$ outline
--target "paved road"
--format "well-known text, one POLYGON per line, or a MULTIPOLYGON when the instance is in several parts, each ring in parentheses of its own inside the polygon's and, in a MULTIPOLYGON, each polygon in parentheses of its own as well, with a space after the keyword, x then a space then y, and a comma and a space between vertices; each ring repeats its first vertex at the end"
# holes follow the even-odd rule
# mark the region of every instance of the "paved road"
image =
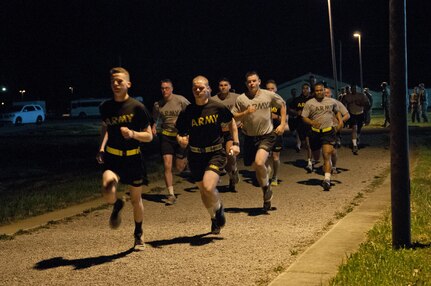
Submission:
POLYGON ((20 235, 10 241, 0 241, 1 263, 0 267, 1 285, 129 285, 138 283, 142 285, 266 285, 285 269, 309 246, 326 232, 360 192, 364 193, 371 183, 389 167, 388 134, 363 135, 364 148, 360 150, 359 156, 354 156, 346 145, 341 149, 338 167, 342 169, 341 173, 333 177, 334 185, 330 192, 323 192, 320 186, 321 173, 306 174, 303 168, 304 153, 297 153, 293 150, 283 151, 281 173, 282 184, 274 189, 273 210, 266 214, 261 213, 261 190, 251 184, 251 172, 244 168, 240 167, 242 179, 237 193, 229 193, 223 186, 227 184, 227 179, 223 178, 220 188, 227 215, 227 224, 220 235, 209 235, 210 225, 208 215, 201 202, 199 194, 194 186, 181 178, 177 178, 178 203, 174 206, 164 206, 163 182, 153 183, 144 195, 145 217, 144 230, 147 249, 137 252, 131 250, 133 227, 131 207, 127 205, 122 227, 114 232, 107 227, 110 210, 101 210, 35 231, 30 234, 20 235))

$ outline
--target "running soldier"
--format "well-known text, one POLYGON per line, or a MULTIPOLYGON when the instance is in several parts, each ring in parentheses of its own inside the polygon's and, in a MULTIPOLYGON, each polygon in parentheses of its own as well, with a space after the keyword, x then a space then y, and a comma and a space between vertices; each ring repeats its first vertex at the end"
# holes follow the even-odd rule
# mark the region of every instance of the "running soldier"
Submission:
MULTIPOLYGON (((281 165, 280 160, 280 154, 283 147, 283 135, 278 135, 270 156, 268 160, 268 165, 272 171, 272 177, 270 173, 271 186, 277 186, 279 182, 278 177, 278 171, 281 165)), ((280 124, 281 117, 280 108, 272 107, 271 112, 272 110, 272 114, 273 128, 277 128, 280 124)), ((266 89, 275 93, 277 92, 277 86, 275 80, 268 80, 266 83, 266 89)), ((285 126, 288 127, 287 123, 285 126)), ((288 117, 288 115, 285 116, 288 117)))
MULTIPOLYGON (((234 106, 239 94, 231 92, 230 93, 231 87, 230 81, 226 78, 222 78, 218 83, 219 91, 216 95, 212 97, 213 100, 221 103, 225 106, 232 112, 234 106)), ((225 169, 229 176, 229 192, 236 192, 236 186, 239 182, 239 175, 237 167, 237 160, 236 156, 230 155, 227 158, 227 163, 225 169)), ((231 148, 233 143, 233 139, 230 133, 228 126, 224 126, 223 129, 224 146, 227 154, 231 148)), ((238 128, 238 121, 237 126, 238 128)))
POLYGON ((334 151, 334 145, 336 141, 336 132, 342 128, 342 119, 335 100, 324 96, 324 85, 318 82, 315 86, 315 97, 306 102, 302 112, 302 116, 305 123, 311 126, 310 139, 310 146, 313 152, 320 152, 321 147, 322 149, 324 163, 323 167, 324 175, 324 179, 322 182, 323 191, 329 191, 331 184, 331 157, 334 151), (335 126, 333 121, 334 113, 337 118, 338 123, 335 126))
POLYGON ((176 197, 174 192, 172 167, 174 160, 177 171, 182 172, 185 168, 187 164, 187 150, 180 147, 176 139, 177 133, 175 126, 176 121, 180 112, 184 110, 190 103, 185 97, 173 93, 173 85, 170 79, 161 80, 161 85, 162 99, 154 103, 153 112, 153 117, 157 124, 153 124, 152 131, 155 136, 158 132, 160 147, 160 151, 163 159, 164 169, 164 179, 168 192, 167 203, 171 205, 176 202, 176 197), (160 130, 156 130, 158 126, 160 130))
POLYGON ((419 96, 419 87, 417 86, 415 86, 411 95, 410 94, 409 103, 409 109, 411 113, 411 118, 413 123, 414 123, 416 119, 419 124, 420 122, 420 115, 419 96))
POLYGON ((306 102, 312 98, 310 91, 310 86, 307 82, 302 85, 302 91, 301 95, 293 100, 289 106, 290 110, 297 113, 296 121, 295 123, 295 127, 297 139, 296 151, 298 152, 301 150, 301 146, 305 147, 307 151, 307 164, 306 169, 310 174, 313 170, 312 153, 309 144, 308 139, 308 135, 310 131, 310 126, 304 123, 301 116, 303 108, 306 102))
POLYGON ((244 166, 252 166, 256 173, 256 178, 263 192, 263 210, 267 211, 271 209, 272 192, 268 170, 266 164, 270 153, 275 143, 277 136, 284 133, 286 121, 286 107, 285 102, 278 94, 260 88, 261 80, 256 72, 248 72, 245 78, 248 91, 240 95, 237 100, 233 112, 236 120, 241 120, 242 124, 242 131, 244 134, 244 166), (272 107, 280 108, 281 119, 278 127, 274 130, 271 118, 271 111, 272 107))
POLYGON ((121 225, 121 212, 125 204, 123 199, 117 198, 117 184, 120 182, 128 185, 132 204, 135 224, 134 237, 134 247, 143 247, 144 245, 142 238, 143 230, 142 231, 143 213, 144 209, 141 196, 142 192, 142 187, 144 183, 142 171, 142 161, 140 147, 140 142, 150 142, 153 138, 150 125, 151 121, 149 113, 143 104, 129 96, 128 90, 131 86, 130 77, 128 71, 121 67, 117 67, 110 70, 111 78, 111 86, 113 93, 113 99, 105 101, 100 107, 100 112, 102 119, 102 130, 101 135, 102 141, 96 158, 99 163, 103 164, 102 189, 103 196, 109 204, 113 204, 113 209, 110 218, 110 224, 111 228, 116 229, 121 225))
POLYGON ((219 234, 226 221, 224 210, 217 188, 218 181, 227 161, 225 149, 223 147, 223 135, 222 126, 228 126, 233 140, 233 144, 228 152, 235 156, 239 154, 239 149, 238 134, 236 124, 232 114, 225 106, 211 99, 209 83, 206 77, 198 76, 193 79, 192 88, 195 102, 187 106, 185 110, 181 112, 178 118, 176 126, 178 131, 177 140, 181 147, 185 148, 189 145, 190 151, 188 157, 190 170, 193 178, 200 191, 202 202, 209 213, 211 218, 211 233, 215 234, 219 234))
POLYGON ((428 117, 427 113, 428 105, 428 96, 427 91, 423 83, 420 83, 419 86, 419 102, 421 113, 422 119, 423 117, 423 122, 428 122, 428 117))
POLYGON ((382 96, 381 105, 383 109, 384 115, 384 122, 382 126, 383 127, 385 127, 389 125, 390 123, 390 96, 389 92, 388 83, 386 82, 382 82, 381 84, 382 92, 382 96))
MULTIPOLYGON (((337 168, 337 163, 338 159, 337 150, 340 146, 338 143, 340 129, 336 134, 337 134, 337 140, 332 154, 331 157, 332 166, 331 171, 332 174, 338 174, 339 172, 337 168)), ((350 117, 350 115, 347 109, 340 101, 336 100, 337 106, 342 118, 342 126, 344 126, 344 123, 348 121, 350 117)), ((325 97, 332 98, 332 90, 329 88, 325 88, 325 97)), ((334 115, 334 125, 338 125, 338 120, 335 114, 334 115)), ((315 161, 320 159, 315 157, 315 161)), ((319 154, 320 156, 320 151, 319 154)))
POLYGON ((349 111, 350 117, 348 124, 352 130, 352 150, 353 154, 358 155, 359 143, 361 132, 364 122, 365 117, 364 116, 364 111, 370 109, 370 103, 367 97, 363 93, 357 92, 355 84, 351 88, 351 93, 347 93, 343 99, 343 103, 349 111))

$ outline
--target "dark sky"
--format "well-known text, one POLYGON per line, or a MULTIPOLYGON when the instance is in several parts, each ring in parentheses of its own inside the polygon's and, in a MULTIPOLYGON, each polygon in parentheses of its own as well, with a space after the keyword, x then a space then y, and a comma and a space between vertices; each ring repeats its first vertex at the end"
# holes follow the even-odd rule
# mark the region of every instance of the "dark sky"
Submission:
MULTIPOLYGON (((144 96, 148 105, 160 96, 159 81, 164 78, 172 79, 177 93, 190 97, 191 78, 199 74, 207 75, 215 91, 217 79, 224 76, 230 78, 235 89, 239 92, 244 90, 244 74, 250 70, 258 70, 263 80, 272 78, 280 83, 309 72, 331 77, 332 73, 327 4, 326 0, 242 1, 187 0, 183 1, 165 0, 123 0, 119 1, 103 0, 0 0, 0 67, 0 84, 8 87, 10 98, 19 99, 18 89, 26 89, 28 99, 38 98, 46 100, 54 106, 70 99, 68 87, 73 85, 76 97, 111 97, 108 73, 110 68, 121 64, 131 72, 133 87, 129 94, 137 96, 144 96)), ((340 40, 342 44, 342 80, 359 83, 358 41, 352 36, 354 31, 361 30, 364 79, 364 85, 374 88, 389 77, 389 32, 388 15, 389 1, 377 0, 332 0, 332 14, 338 61, 340 40)), ((408 0, 407 8, 409 83, 413 85, 422 82, 431 87, 431 26, 429 22, 430 3, 424 0, 408 0)))

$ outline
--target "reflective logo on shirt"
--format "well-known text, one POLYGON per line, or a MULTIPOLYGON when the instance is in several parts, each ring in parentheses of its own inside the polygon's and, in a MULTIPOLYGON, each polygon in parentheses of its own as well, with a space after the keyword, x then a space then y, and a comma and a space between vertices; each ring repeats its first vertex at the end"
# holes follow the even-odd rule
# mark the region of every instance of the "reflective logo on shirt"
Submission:
POLYGON ((131 123, 134 116, 133 112, 132 114, 128 114, 124 115, 109 117, 111 118, 106 118, 104 121, 106 125, 116 125, 124 123, 131 123))
POLYGON ((192 119, 192 127, 206 125, 210 124, 214 124, 217 123, 218 115, 219 114, 213 114, 215 115, 210 115, 203 117, 199 117, 196 119, 192 119))

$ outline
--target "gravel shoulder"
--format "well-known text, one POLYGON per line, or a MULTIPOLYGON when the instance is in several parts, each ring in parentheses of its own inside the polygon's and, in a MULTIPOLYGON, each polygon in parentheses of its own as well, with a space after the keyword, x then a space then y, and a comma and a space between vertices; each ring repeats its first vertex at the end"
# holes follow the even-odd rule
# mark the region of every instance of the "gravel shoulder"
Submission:
MULTIPOLYGON (((226 192, 227 177, 223 177, 219 190, 226 209, 227 224, 220 235, 209 234, 210 222, 208 215, 200 200, 199 192, 192 184, 178 177, 176 187, 178 202, 173 206, 165 206, 164 201, 163 182, 155 182, 145 189, 144 200, 145 211, 144 228, 146 247, 145 251, 133 251, 131 247, 133 242, 133 222, 131 205, 127 204, 124 214, 123 224, 119 230, 110 230, 108 224, 110 209, 99 210, 37 230, 31 233, 17 236, 12 240, 0 241, 0 251, 2 255, 0 262, 1 285, 127 285, 131 284, 154 285, 266 285, 285 269, 310 245, 325 233, 357 196, 359 192, 364 193, 378 177, 385 173, 389 166, 388 134, 363 134, 362 141, 364 147, 355 157, 347 146, 340 148, 338 166, 343 172, 332 177, 334 185, 330 192, 323 192, 320 186, 322 173, 307 174, 303 168, 305 154, 290 149, 282 151, 281 184, 274 188, 273 206, 277 209, 265 214, 258 212, 262 205, 261 189, 251 185, 250 172, 240 165, 241 180, 237 193, 226 192)), ((344 141, 348 141, 346 134, 344 141)))

